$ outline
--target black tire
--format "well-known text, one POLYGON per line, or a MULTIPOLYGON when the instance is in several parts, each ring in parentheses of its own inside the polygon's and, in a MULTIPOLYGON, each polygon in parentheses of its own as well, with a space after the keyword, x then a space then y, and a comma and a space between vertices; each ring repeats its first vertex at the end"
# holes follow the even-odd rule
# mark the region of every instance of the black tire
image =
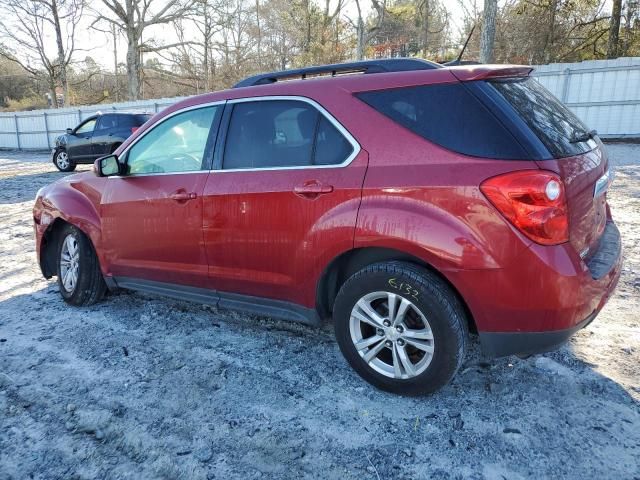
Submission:
POLYGON ((67 225, 59 232, 56 265, 59 290, 65 302, 77 306, 88 306, 96 303, 104 297, 107 287, 101 272, 99 262, 92 244, 88 237, 73 225, 67 225), (73 288, 69 289, 64 285, 61 258, 67 237, 72 237, 75 241, 78 249, 77 264, 77 280, 73 288))
MULTIPOLYGON (((342 286, 334 304, 334 325, 337 342, 344 356, 353 369, 366 381, 383 390, 404 395, 419 395, 433 392, 449 383, 463 362, 468 338, 467 324, 464 310, 455 294, 445 282, 435 274, 421 267, 406 262, 387 262, 370 265, 351 276, 342 286), (432 345, 433 351, 431 359, 424 371, 410 378, 392 378, 376 371, 366 362, 358 352, 351 337, 350 322, 352 309, 361 298, 373 292, 389 292, 397 294, 413 303, 427 319, 433 336, 432 345)), ((379 335, 384 335, 379 328, 379 335)), ((391 355, 391 348, 387 354, 391 355)))
POLYGON ((76 170, 76 163, 71 160, 68 155, 65 149, 58 149, 54 155, 53 162, 57 169, 62 172, 70 172, 76 170))

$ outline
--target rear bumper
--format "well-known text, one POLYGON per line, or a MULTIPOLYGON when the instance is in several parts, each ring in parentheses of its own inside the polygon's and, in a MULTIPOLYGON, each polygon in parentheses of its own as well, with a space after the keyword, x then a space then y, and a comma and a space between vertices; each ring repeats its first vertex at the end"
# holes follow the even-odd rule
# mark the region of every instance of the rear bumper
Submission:
POLYGON ((466 301, 475 321, 483 350, 489 355, 496 356, 539 353, 551 350, 559 346, 578 330, 590 323, 604 306, 614 291, 620 276, 623 258, 619 231, 613 222, 609 220, 597 250, 591 258, 585 262, 569 244, 547 247, 532 244, 514 264, 506 268, 489 271, 470 271, 460 272, 451 279, 466 301))
POLYGON ((590 324, 598 314, 594 313, 574 327, 562 330, 543 332, 479 332, 479 336, 483 353, 491 357, 500 357, 510 355, 528 355, 547 352, 554 350, 566 342, 574 333, 590 324))

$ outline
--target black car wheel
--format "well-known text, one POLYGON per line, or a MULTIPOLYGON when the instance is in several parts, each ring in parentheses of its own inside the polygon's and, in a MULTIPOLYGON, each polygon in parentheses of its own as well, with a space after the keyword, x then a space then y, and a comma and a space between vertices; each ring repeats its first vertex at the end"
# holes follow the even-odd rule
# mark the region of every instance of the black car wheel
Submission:
POLYGON ((367 381, 377 387, 395 393, 410 395, 430 393, 447 384, 453 377, 463 361, 467 342, 467 330, 464 310, 451 288, 440 278, 432 272, 412 264, 401 262, 389 262, 370 265, 350 277, 341 288, 335 302, 334 311, 334 323, 336 338, 343 355, 354 370, 367 381))
POLYGON ((91 242, 85 234, 72 225, 66 225, 59 237, 57 268, 57 273, 59 289, 63 298, 67 303, 78 306, 92 305, 102 299, 107 289, 100 267, 97 256, 91 242))
POLYGON ((72 162, 67 153, 65 149, 60 149, 55 153, 54 158, 54 163, 58 170, 64 172, 69 172, 75 170, 76 164, 72 162))

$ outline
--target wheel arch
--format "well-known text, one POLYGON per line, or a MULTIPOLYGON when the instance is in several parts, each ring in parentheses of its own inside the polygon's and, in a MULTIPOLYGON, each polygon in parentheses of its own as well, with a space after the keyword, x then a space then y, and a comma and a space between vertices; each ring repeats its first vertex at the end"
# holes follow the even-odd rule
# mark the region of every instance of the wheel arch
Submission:
POLYGON ((390 261, 401 261, 413 264, 426 269, 435 274, 449 286, 460 302, 464 309, 469 331, 477 334, 477 327, 471 311, 466 302, 458 290, 445 275, 429 263, 414 255, 403 251, 385 247, 363 247, 352 249, 342 253, 333 259, 324 270, 318 282, 316 290, 316 308, 321 318, 331 318, 334 301, 342 285, 353 274, 371 264, 390 261))
POLYGON ((40 247, 40 266, 43 276, 48 279, 56 275, 58 269, 56 265, 60 235, 66 225, 71 225, 81 231, 88 239, 95 253, 97 252, 94 240, 88 230, 80 223, 74 222, 61 217, 56 217, 49 226, 42 236, 40 247))

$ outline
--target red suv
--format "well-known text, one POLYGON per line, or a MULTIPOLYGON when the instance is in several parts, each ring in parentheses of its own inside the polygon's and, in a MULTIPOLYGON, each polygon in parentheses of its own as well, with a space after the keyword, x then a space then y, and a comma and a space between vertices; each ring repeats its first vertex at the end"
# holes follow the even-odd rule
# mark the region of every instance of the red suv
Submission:
POLYGON ((36 247, 44 277, 57 276, 61 295, 71 305, 88 305, 100 300, 108 289, 126 288, 316 325, 332 317, 339 346, 348 362, 363 378, 382 389, 407 394, 430 392, 448 383, 462 363, 469 333, 477 333, 485 353, 495 356, 537 353, 557 347, 595 318, 613 291, 621 270, 621 241, 605 197, 612 176, 601 140, 530 76, 530 67, 485 65, 446 67, 410 58, 352 63, 259 75, 245 80, 232 89, 187 99, 154 116, 111 155, 97 160, 93 171, 70 176, 38 191, 34 211, 36 247))

